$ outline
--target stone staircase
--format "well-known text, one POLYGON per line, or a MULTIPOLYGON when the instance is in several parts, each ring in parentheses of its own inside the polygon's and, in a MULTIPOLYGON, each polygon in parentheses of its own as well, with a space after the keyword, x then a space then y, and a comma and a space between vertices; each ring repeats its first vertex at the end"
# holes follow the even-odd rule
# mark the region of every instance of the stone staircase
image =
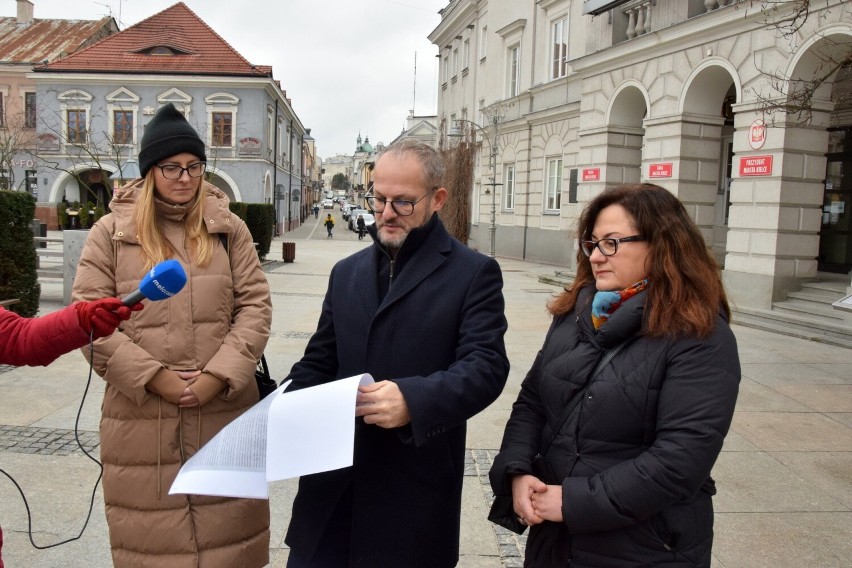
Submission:
POLYGON ((733 323, 767 330, 824 343, 852 348, 852 312, 838 310, 832 307, 832 303, 846 296, 849 283, 849 276, 820 273, 818 281, 802 284, 800 291, 790 292, 785 300, 773 303, 771 310, 760 310, 732 306, 733 323))
MULTIPOLYGON (((803 284, 799 291, 790 293, 784 301, 774 302, 771 310, 761 310, 731 306, 733 323, 824 343, 852 349, 852 313, 835 309, 831 304, 847 295, 849 276, 820 273, 818 281, 803 284)), ((539 275, 540 282, 562 287, 571 284, 574 275, 566 271, 556 271, 552 274, 539 275)))

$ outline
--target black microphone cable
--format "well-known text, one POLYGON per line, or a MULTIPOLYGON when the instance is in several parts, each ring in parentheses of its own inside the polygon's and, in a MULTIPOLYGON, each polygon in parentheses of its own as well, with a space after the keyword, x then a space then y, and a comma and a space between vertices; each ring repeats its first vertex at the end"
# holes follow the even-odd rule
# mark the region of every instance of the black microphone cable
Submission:
POLYGON ((33 547, 40 550, 52 548, 77 540, 81 538, 87 526, 92 514, 97 488, 103 476, 103 466, 101 462, 90 454, 84 447, 80 441, 79 436, 79 424, 82 411, 89 388, 91 384, 93 372, 93 366, 92 362, 94 354, 93 341, 93 332, 90 333, 89 342, 90 356, 89 360, 90 366, 86 385, 76 417, 74 431, 75 439, 79 447, 86 456, 98 465, 99 469, 99 475, 94 485, 90 501, 89 510, 82 528, 77 536, 52 544, 41 546, 37 545, 34 541, 32 531, 32 514, 27 500, 23 490, 14 478, 0 467, 0 472, 11 480, 20 493, 27 512, 28 524, 28 533, 29 539, 33 547))

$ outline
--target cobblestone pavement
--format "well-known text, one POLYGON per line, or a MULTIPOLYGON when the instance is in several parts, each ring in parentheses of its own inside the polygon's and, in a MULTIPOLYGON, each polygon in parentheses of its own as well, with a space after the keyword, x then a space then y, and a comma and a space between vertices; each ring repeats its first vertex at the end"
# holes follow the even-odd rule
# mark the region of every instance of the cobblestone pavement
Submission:
POLYGON ((57 455, 63 456, 82 452, 81 447, 91 454, 97 456, 99 445, 99 432, 85 431, 78 431, 79 445, 73 430, 0 425, 0 451, 26 454, 57 455))
MULTIPOLYGON (((498 450, 467 449, 465 459, 465 475, 478 477, 482 491, 488 504, 493 501, 494 495, 489 482, 488 473, 498 450)), ((523 563, 527 534, 519 535, 498 525, 491 525, 497 537, 502 563, 505 568, 521 568, 523 563)))
MULTIPOLYGON (((1 425, 0 430, 0 452, 63 456, 73 454, 82 454, 81 447, 94 457, 98 458, 99 438, 98 432, 88 431, 78 431, 79 445, 73 430, 28 427, 1 425)), ((467 449, 465 459, 465 476, 477 477, 487 502, 491 502, 493 496, 488 479, 488 472, 492 464, 496 450, 467 449)), ((526 541, 526 534, 520 536, 497 525, 493 526, 497 536, 503 568, 519 568, 523 566, 523 557, 526 541)))

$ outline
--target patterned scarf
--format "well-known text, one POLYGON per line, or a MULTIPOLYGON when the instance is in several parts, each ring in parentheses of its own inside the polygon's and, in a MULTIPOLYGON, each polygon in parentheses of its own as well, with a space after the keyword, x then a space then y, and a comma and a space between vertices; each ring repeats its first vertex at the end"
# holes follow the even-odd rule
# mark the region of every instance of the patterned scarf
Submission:
POLYGON ((597 291, 594 297, 592 305, 592 321, 596 331, 605 323, 613 312, 624 302, 646 288, 649 283, 647 278, 640 281, 626 289, 618 291, 597 291))

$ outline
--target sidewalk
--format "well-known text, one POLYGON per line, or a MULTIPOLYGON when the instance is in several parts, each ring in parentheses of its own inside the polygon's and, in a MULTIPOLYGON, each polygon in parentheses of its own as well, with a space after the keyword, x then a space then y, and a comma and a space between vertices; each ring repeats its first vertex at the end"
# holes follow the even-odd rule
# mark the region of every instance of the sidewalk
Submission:
MULTIPOLYGON (((714 568, 842 567, 852 558, 852 351, 735 325, 744 375, 733 425, 713 474, 717 481, 714 568)), ((76 536, 83 524, 98 468, 72 443, 74 423, 89 368, 79 353, 70 353, 46 368, 0 368, 0 463, 25 489, 34 517, 34 540, 41 545, 76 536)), ((490 499, 487 472, 521 382, 543 340, 549 322, 544 303, 559 289, 539 282, 539 275, 551 275, 557 267, 502 258, 508 323, 507 346, 512 368, 507 386, 500 399, 470 422, 462 517, 461 568, 522 566, 523 539, 495 527, 485 519, 490 499)), ((273 296, 273 325, 266 355, 273 374, 279 381, 300 357, 316 325, 331 266, 339 259, 370 244, 354 237, 327 239, 311 217, 304 226, 273 241, 266 268, 273 296), (296 261, 291 263, 280 262, 283 241, 296 242, 296 261)), ((0 523, 4 531, 3 557, 8 568, 78 566, 111 567, 102 496, 98 489, 91 522, 80 540, 49 550, 36 550, 28 543, 26 512, 16 488, 0 475, 0 523)), ((283 542, 297 482, 292 480, 272 483, 272 567, 284 567, 288 552, 283 542)), ((79 420, 84 446, 96 447, 102 381, 95 375, 79 420)), ((58 308, 62 299, 61 281, 42 280, 42 312, 58 308)))

